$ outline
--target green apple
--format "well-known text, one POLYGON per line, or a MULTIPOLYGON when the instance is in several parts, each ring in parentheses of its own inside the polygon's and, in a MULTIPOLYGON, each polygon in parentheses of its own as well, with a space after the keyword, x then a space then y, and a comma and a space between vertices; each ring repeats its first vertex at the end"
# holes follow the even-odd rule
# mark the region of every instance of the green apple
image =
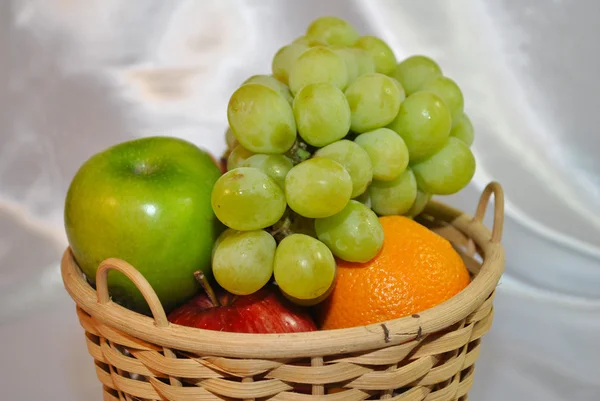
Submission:
MULTIPOLYGON (((120 258, 133 265, 149 281, 167 312, 191 298, 199 289, 193 273, 199 269, 209 276, 212 247, 222 228, 211 208, 211 191, 221 172, 209 153, 184 140, 158 136, 123 142, 94 155, 83 164, 74 176, 67 193, 64 214, 66 234, 76 261, 93 286, 97 267, 105 259, 111 257, 120 258)), ((114 301, 130 309, 147 314, 149 309, 141 294, 123 273, 111 271, 108 278, 109 292, 114 301)))

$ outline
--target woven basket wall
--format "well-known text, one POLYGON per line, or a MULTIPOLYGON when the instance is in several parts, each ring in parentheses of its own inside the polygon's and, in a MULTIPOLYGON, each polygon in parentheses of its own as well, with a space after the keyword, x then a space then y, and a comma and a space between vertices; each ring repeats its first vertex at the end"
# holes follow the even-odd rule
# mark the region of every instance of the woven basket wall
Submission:
POLYGON ((104 400, 145 400, 196 401, 251 400, 294 401, 358 401, 372 399, 403 401, 437 401, 466 400, 474 378, 474 365, 480 353, 481 339, 491 326, 493 315, 493 293, 504 269, 504 253, 500 242, 503 222, 503 196, 501 186, 492 182, 484 191, 474 217, 437 202, 430 203, 418 220, 452 242, 463 257, 473 279, 467 288, 446 302, 416 315, 363 327, 339 330, 277 335, 243 334, 208 331, 170 324, 153 290, 136 269, 119 259, 110 259, 102 263, 97 273, 97 292, 88 284, 68 249, 63 253, 62 272, 65 287, 77 305, 77 313, 85 332, 88 350, 94 360, 97 375, 103 387, 104 400), (106 277, 110 269, 116 269, 127 275, 140 289, 151 307, 154 319, 130 311, 110 301, 106 287, 106 277), (492 192, 495 196, 494 225, 492 233, 481 223, 492 192))

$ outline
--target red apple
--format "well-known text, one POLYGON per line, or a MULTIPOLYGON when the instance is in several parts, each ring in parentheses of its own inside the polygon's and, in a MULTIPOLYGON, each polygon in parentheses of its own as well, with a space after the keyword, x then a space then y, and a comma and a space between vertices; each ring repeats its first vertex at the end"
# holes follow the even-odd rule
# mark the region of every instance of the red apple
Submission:
POLYGON ((171 312, 168 317, 169 321, 176 324, 209 330, 245 333, 288 333, 313 331, 318 330, 311 316, 304 310, 285 299, 274 285, 269 284, 253 294, 242 296, 233 295, 218 287, 216 294, 204 284, 206 292, 198 295, 190 301, 171 312))

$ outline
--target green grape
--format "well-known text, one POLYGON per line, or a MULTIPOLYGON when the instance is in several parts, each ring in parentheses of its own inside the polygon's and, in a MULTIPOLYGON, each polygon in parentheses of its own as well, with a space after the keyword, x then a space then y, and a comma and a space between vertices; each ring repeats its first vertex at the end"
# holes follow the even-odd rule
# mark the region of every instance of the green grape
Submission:
POLYGON ((319 240, 326 244, 335 256, 346 261, 364 263, 372 259, 379 251, 383 245, 384 235, 382 226, 376 214, 369 208, 357 201, 351 200, 348 204, 341 212, 329 217, 315 220, 315 229, 319 240))
POLYGON ((359 38, 359 34, 351 24, 344 20, 337 17, 329 16, 326 16, 315 19, 308 27, 306 33, 307 36, 318 38, 330 45, 337 45, 352 46, 359 38))
POLYGON ((459 139, 465 143, 470 147, 474 140, 474 129, 470 119, 464 112, 456 124, 453 127, 450 132, 450 136, 455 137, 459 139))
POLYGON ((289 300, 294 303, 301 306, 306 307, 314 306, 322 302, 330 296, 333 291, 335 287, 336 280, 334 279, 328 290, 320 296, 316 298, 306 300, 293 297, 289 295, 282 291, 281 293, 289 300))
POLYGON ((213 245, 212 249, 211 262, 211 264, 213 259, 217 248, 222 241, 226 238, 233 234, 237 233, 239 232, 230 228, 226 228, 217 238, 213 245))
POLYGON ((286 203, 283 190, 276 184, 274 180, 258 169, 246 167, 241 167, 227 172, 218 179, 213 188, 211 196, 212 207, 215 214, 220 221, 230 228, 241 231, 248 231, 261 229, 273 225, 282 217, 286 209, 286 203))
POLYGON ((405 99, 406 95, 403 87, 401 83, 394 78, 392 78, 392 80, 396 85, 401 93, 401 101, 403 101, 405 99))
POLYGON ((239 144, 232 131, 229 127, 226 131, 225 135, 225 139, 227 146, 228 150, 233 150, 239 144))
POLYGON ((341 164, 326 158, 319 157, 307 160, 293 167, 287 175, 285 183, 285 193, 288 205, 295 212, 305 217, 312 218, 321 218, 330 216, 342 210, 350 199, 352 191, 352 181, 350 176, 341 164))
POLYGON ((336 277, 336 262, 329 248, 319 240, 303 234, 293 234, 281 240, 275 252, 274 267, 274 274, 275 280, 283 293, 299 300, 312 300, 318 298, 329 290, 336 277))
POLYGON ((228 106, 227 113, 229 124, 236 138, 244 147, 252 152, 270 154, 283 153, 290 149, 296 140, 296 126, 292 109, 288 101, 275 90, 262 84, 250 83, 242 86, 235 91, 231 97, 228 106))
POLYGON ((308 144, 317 147, 321 147, 336 141, 346 136, 350 128, 351 117, 350 108, 343 92, 335 86, 329 83, 315 83, 304 86, 297 94, 293 103, 293 112, 300 137, 308 144))
POLYGON ((348 84, 352 83, 357 78, 359 73, 357 61, 355 53, 353 48, 344 47, 339 45, 330 46, 330 48, 343 59, 346 65, 348 73, 348 84))
POLYGON ((411 163, 421 160, 434 153, 444 145, 449 135, 451 126, 451 116, 448 108, 441 98, 435 94, 430 92, 417 92, 407 97, 401 105, 398 114, 388 127, 400 135, 404 140, 409 151, 411 163))
POLYGON ((420 162, 412 167, 416 177, 419 188, 436 195, 448 195, 456 193, 465 187, 471 180, 475 172, 476 164, 475 158, 467 145, 462 141, 454 137, 450 137, 445 145, 436 153, 427 159, 420 162))
POLYGON ((424 192, 417 188, 417 194, 414 202, 410 209, 405 213, 404 212, 405 216, 413 218, 419 215, 424 210, 431 198, 431 194, 424 192))
POLYGON ((398 86, 393 79, 382 74, 376 73, 369 73, 361 76, 354 81, 348 88, 345 93, 351 112, 351 129, 355 132, 360 133, 386 126, 388 124, 393 121, 397 114, 404 97, 398 86))
POLYGON ((276 241, 270 234, 262 230, 235 232, 230 234, 223 238, 216 248, 213 258, 212 269, 215 279, 222 288, 236 295, 249 295, 261 289, 271 278, 273 271, 273 265, 276 248, 276 241))
POLYGON ((312 157, 324 157, 335 161, 342 165, 348 172, 352 180, 352 192, 351 197, 354 198, 364 193, 371 182, 373 178, 373 169, 371 160, 368 153, 362 147, 351 141, 344 139, 328 145, 318 150, 312 157))
POLYGON ((279 92, 291 105, 293 98, 289 89, 286 84, 283 83, 276 79, 275 77, 267 75, 254 75, 247 79, 243 84, 255 83, 264 85, 269 87, 279 92))
POLYGON ((397 65, 393 75, 393 77, 401 83, 405 90, 407 96, 409 96, 416 92, 428 81, 435 77, 443 75, 441 69, 435 61, 428 57, 421 55, 415 55, 404 60, 397 65))
POLYGON ((322 46, 317 46, 309 49, 302 53, 296 60, 291 67, 289 75, 289 88, 295 96, 301 88, 309 84, 318 83, 330 83, 342 90, 346 88, 348 81, 348 72, 344 59, 330 49, 322 46))
POLYGON ((291 43, 298 44, 303 44, 309 47, 322 46, 327 46, 328 44, 322 40, 318 38, 309 36, 301 36, 297 38, 291 43))
POLYGON ((382 74, 389 75, 395 70, 397 61, 395 54, 387 44, 380 38, 373 36, 364 36, 357 40, 353 47, 355 47, 363 49, 370 53, 375 63, 375 71, 382 74))
POLYGON ((456 125, 463 114, 464 104, 464 100, 462 92, 458 85, 450 78, 442 76, 437 76, 425 83, 420 89, 420 91, 432 92, 438 95, 447 105, 452 117, 452 126, 456 125))
POLYGON ((355 138, 354 142, 364 149, 369 156, 373 167, 373 179, 381 181, 389 181, 395 179, 406 170, 409 162, 409 153, 406 145, 401 137, 393 131, 387 128, 380 128, 373 131, 367 132, 360 135, 355 138))
POLYGON ((279 49, 274 56, 271 67, 273 75, 279 81, 287 85, 289 80, 289 74, 292 66, 301 54, 310 47, 301 43, 292 43, 279 49))
POLYGON ((228 171, 242 166, 243 162, 250 157, 254 155, 254 153, 249 151, 242 146, 238 144, 231 152, 228 157, 227 162, 227 169, 228 171))
POLYGON ((292 161, 283 155, 274 155, 256 154, 243 161, 241 165, 243 167, 249 167, 256 168, 267 174, 270 177, 283 189, 284 188, 285 178, 287 174, 293 166, 292 161))
POLYGON ((374 181, 369 188, 369 193, 371 201, 371 208, 379 215, 400 215, 409 211, 414 203, 417 195, 417 183, 414 175, 411 169, 407 169, 398 177, 391 181, 374 181))
POLYGON ((362 75, 375 72, 375 63, 370 53, 363 49, 357 48, 352 48, 355 54, 355 58, 357 67, 357 76, 362 76, 362 75))

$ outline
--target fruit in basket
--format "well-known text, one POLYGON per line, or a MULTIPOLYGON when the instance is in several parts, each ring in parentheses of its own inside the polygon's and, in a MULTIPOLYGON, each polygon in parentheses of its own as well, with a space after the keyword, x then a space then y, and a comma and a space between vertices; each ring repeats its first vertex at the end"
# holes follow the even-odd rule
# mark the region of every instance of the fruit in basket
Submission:
POLYGON ((431 155, 440 149, 445 143, 449 136, 452 123, 451 114, 449 109, 444 102, 442 98, 431 92, 417 92, 404 100, 395 119, 387 126, 402 137, 408 149, 411 164, 415 162, 431 155))
POLYGON ((198 295, 185 304, 172 311, 168 316, 168 320, 175 324, 208 330, 243 333, 258 333, 262 334, 275 333, 287 333, 315 331, 317 329, 313 319, 308 312, 293 304, 282 296, 273 285, 269 285, 252 294, 239 296, 230 294, 218 286, 214 292, 201 276, 199 278, 205 282, 206 292, 198 295))
POLYGON ((420 91, 431 92, 437 94, 444 102, 450 111, 452 120, 454 126, 459 120, 463 113, 464 105, 464 100, 462 92, 456 83, 450 78, 443 76, 438 76, 426 82, 420 89, 420 91))
MULTIPOLYGON (((210 192, 221 173, 210 155, 187 141, 168 137, 146 137, 117 144, 92 156, 79 169, 70 183, 65 202, 64 219, 67 238, 77 263, 91 283, 95 282, 96 269, 103 260, 112 257, 121 258, 136 267, 152 285, 165 309, 169 310, 193 296, 199 287, 191 274, 198 269, 209 273, 212 245, 222 229, 211 208, 210 192)), ((119 272, 110 272, 108 277, 109 291, 115 301, 131 309, 145 313, 149 311, 147 304, 132 282, 119 272)))
POLYGON ((252 152, 272 154, 283 153, 290 149, 296 139, 296 126, 291 106, 287 99, 277 89, 258 83, 247 83, 238 88, 232 95, 228 103, 227 114, 230 127, 238 142, 246 149, 252 152))
POLYGON ((228 171, 242 166, 246 160, 255 154, 246 149, 239 143, 231 149, 227 157, 227 161, 226 165, 228 171))
POLYGON ((342 165, 328 158, 318 157, 303 162, 293 167, 287 175, 285 183, 285 197, 290 208, 297 213, 307 218, 321 218, 330 216, 341 211, 349 201, 352 193, 352 178, 342 165))
POLYGON ((323 46, 327 46, 327 43, 317 38, 310 36, 303 35, 293 40, 292 44, 302 44, 307 46, 308 47, 323 46))
POLYGON ((383 245, 384 234, 383 229, 376 215, 370 208, 355 200, 351 200, 342 211, 332 216, 315 220, 315 229, 318 239, 325 243, 336 257, 347 261, 360 262, 367 262, 377 254, 383 245))
POLYGON ((292 66, 300 55, 310 47, 303 43, 292 43, 287 45, 286 45, 279 49, 274 56, 272 62, 272 70, 273 76, 281 82, 287 85, 289 82, 289 74, 292 66))
POLYGON ((417 193, 414 201, 410 209, 404 215, 412 218, 417 216, 422 213, 430 200, 432 195, 430 193, 417 189, 417 193))
POLYGON ((275 90, 287 100, 291 105, 293 98, 287 85, 279 81, 275 78, 269 75, 254 75, 247 79, 243 84, 256 83, 264 85, 269 87, 275 90))
POLYGON ((305 86, 309 84, 322 83, 329 83, 341 90, 344 90, 348 84, 348 74, 347 67, 343 58, 334 51, 324 46, 311 47, 300 55, 291 66, 289 74, 289 87, 294 96, 305 86))
POLYGON ((467 286, 470 281, 469 273, 462 259, 449 242, 444 238, 418 223, 404 216, 385 216, 380 218, 385 237, 383 247, 376 257, 364 264, 338 261, 336 285, 331 295, 319 305, 317 313, 321 329, 333 329, 360 326, 381 322, 422 312, 451 298, 467 286))
MULTIPOLYGON (((351 24, 337 17, 326 16, 315 19, 303 34, 279 49, 272 59, 272 75, 252 75, 232 94, 228 110, 230 127, 227 136, 227 172, 216 184, 213 193, 213 206, 219 219, 232 230, 259 232, 266 242, 269 233, 277 245, 273 262, 274 277, 286 297, 301 305, 313 305, 322 302, 335 287, 335 279, 310 273, 312 268, 334 270, 330 261, 318 261, 305 251, 312 247, 322 255, 333 255, 342 262, 368 263, 378 258, 385 238, 379 220, 381 216, 404 216, 411 219, 422 212, 433 195, 447 195, 463 189, 472 178, 475 166, 469 146, 473 141, 473 128, 464 111, 464 95, 454 80, 445 76, 436 61, 421 54, 399 60, 386 42, 376 36, 359 34, 351 24), (303 272, 299 265, 311 267, 303 272)), ((268 273, 260 274, 251 259, 239 262, 239 271, 232 268, 238 252, 231 251, 227 263, 212 266, 220 274, 226 271, 230 281, 219 281, 229 290, 240 293, 256 291, 268 273), (243 289, 236 287, 238 281, 249 285, 243 289)), ((267 255, 260 256, 271 264, 272 245, 267 255)))
POLYGON ((454 125, 449 135, 459 139, 469 146, 471 146, 474 140, 474 129, 471 121, 469 117, 464 113, 459 118, 458 122, 454 125))
POLYGON ((370 187, 369 192, 371 207, 378 215, 402 215, 410 211, 415 203, 417 195, 417 183, 414 174, 410 168, 409 168, 392 181, 374 181, 370 187))
POLYGON ((351 111, 344 93, 335 86, 329 83, 313 83, 305 86, 298 92, 293 102, 293 112, 300 137, 308 144, 317 147, 321 147, 339 140, 345 137, 350 129, 351 117, 351 111))
POLYGON ((235 137, 231 128, 228 128, 225 133, 225 142, 227 146, 227 151, 232 151, 239 143, 235 137))
POLYGON ((466 186, 471 180, 475 172, 476 163, 473 155, 468 146, 462 141, 454 137, 450 137, 443 148, 430 157, 412 166, 419 188, 433 194, 444 195, 449 195, 457 192, 466 186))
POLYGON ((273 179, 257 168, 245 167, 239 167, 226 173, 219 178, 212 189, 211 201, 214 212, 220 221, 227 226, 236 230, 258 230, 273 225, 281 218, 286 208, 286 201, 283 191, 273 179))
POLYGON ((273 272, 273 262, 276 246, 276 241, 270 234, 262 230, 238 232, 229 229, 218 238, 213 252, 212 263, 212 268, 215 279, 226 290, 237 295, 246 295, 256 292, 270 280, 273 272))
POLYGON ((385 128, 380 128, 357 136, 354 142, 364 149, 369 156, 373 167, 373 179, 381 181, 390 181, 395 179, 405 171, 409 162, 409 151, 403 139, 392 130, 385 128))
POLYGON ((317 150, 312 157, 323 157, 328 158, 342 165, 350 175, 352 182, 352 190, 351 197, 354 198, 364 193, 372 181, 373 177, 373 171, 371 159, 368 153, 362 148, 354 142, 347 140, 340 140, 317 150))
POLYGON ((407 97, 408 96, 416 92, 430 80, 442 75, 442 70, 436 62, 430 58, 422 55, 415 55, 407 58, 399 63, 392 75, 397 81, 401 83, 406 92, 407 97))
POLYGON ((373 57, 376 72, 387 75, 390 75, 395 70, 397 61, 395 54, 387 44, 380 38, 368 35, 360 38, 354 44, 355 47, 360 48, 367 51, 373 57))
POLYGON ((347 47, 340 45, 333 45, 329 47, 343 59, 346 65, 348 74, 348 85, 352 83, 359 75, 359 66, 357 62, 355 49, 347 47))
POLYGON ((285 182, 285 178, 293 166, 292 161, 287 157, 283 155, 275 155, 257 154, 251 156, 240 163, 240 167, 250 167, 259 169, 271 178, 283 189, 285 182))
POLYGON ((376 73, 370 73, 358 77, 347 89, 345 93, 351 112, 351 128, 353 132, 361 133, 383 127, 392 122, 398 113, 401 104, 404 98, 404 92, 402 88, 394 79, 382 74, 376 73))
POLYGON ((281 291, 290 297, 306 301, 317 299, 327 292, 334 282, 336 273, 336 265, 334 257, 328 247, 319 240, 304 234, 292 234, 283 239, 279 244, 275 253, 274 268, 274 278, 281 291))
POLYGON ((351 24, 340 18, 333 16, 324 16, 313 20, 309 25, 306 31, 307 36, 319 39, 324 42, 330 45, 338 45, 351 46, 360 38, 359 34, 351 24))
POLYGON ((351 48, 354 54, 357 71, 357 77, 370 73, 375 73, 375 63, 370 53, 363 49, 359 48, 351 48))

